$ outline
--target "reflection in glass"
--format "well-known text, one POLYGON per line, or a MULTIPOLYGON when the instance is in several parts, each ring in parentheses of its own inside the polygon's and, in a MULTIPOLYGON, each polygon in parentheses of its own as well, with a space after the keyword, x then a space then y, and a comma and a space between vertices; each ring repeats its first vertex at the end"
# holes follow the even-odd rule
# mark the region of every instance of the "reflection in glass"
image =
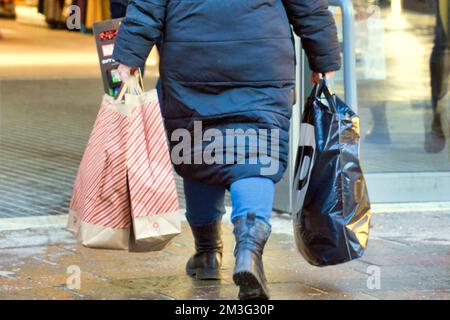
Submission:
MULTIPOLYGON (((447 0, 409 1, 396 0, 384 1, 354 0, 356 40, 355 41, 358 91, 358 103, 361 120, 362 143, 361 148, 362 161, 367 172, 405 172, 450 171, 450 147, 448 142, 450 111, 448 88, 449 64, 449 4, 447 0)), ((336 75, 334 88, 337 94, 342 95, 342 71, 336 75)))

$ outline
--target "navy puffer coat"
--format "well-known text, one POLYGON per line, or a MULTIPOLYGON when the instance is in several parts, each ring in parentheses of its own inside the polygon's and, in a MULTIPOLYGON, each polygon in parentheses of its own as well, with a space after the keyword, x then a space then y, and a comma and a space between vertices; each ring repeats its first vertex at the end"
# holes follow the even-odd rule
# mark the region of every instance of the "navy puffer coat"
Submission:
MULTIPOLYGON (((256 176, 266 176, 278 183, 286 169, 289 149, 289 129, 295 82, 295 55, 290 24, 301 38, 312 69, 318 72, 329 72, 340 68, 341 59, 335 24, 326 0, 135 0, 130 2, 126 18, 121 25, 114 52, 114 60, 129 66, 138 66, 143 64, 156 41, 162 37, 160 72, 162 84, 161 102, 163 115, 173 153, 179 151, 181 138, 175 139, 171 138, 175 130, 180 128, 187 129, 192 139, 191 144, 186 138, 182 144, 189 143, 192 162, 174 160, 176 170, 181 176, 211 184, 227 185, 241 178, 256 176), (236 139, 234 144, 215 148, 211 155, 232 154, 236 156, 235 161, 225 161, 205 162, 197 157, 200 149, 194 143, 194 121, 201 121, 201 127, 197 126, 196 133, 204 133, 209 129, 215 129, 223 134, 223 141, 232 134, 226 129, 242 129, 246 139, 236 139), (268 140, 268 153, 256 152, 253 143, 257 142, 257 146, 263 145, 261 138, 268 140), (255 131, 259 137, 253 140, 255 131), (264 174, 262 168, 267 168, 264 174)), ((202 142, 203 149, 219 138, 212 138, 202 142)), ((181 154, 186 156, 186 147, 181 154)))

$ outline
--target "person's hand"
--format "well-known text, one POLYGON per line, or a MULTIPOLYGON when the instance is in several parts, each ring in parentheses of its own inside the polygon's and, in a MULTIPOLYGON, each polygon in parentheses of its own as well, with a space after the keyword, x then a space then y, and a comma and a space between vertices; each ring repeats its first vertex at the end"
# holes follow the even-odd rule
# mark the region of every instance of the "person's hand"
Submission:
POLYGON ((138 72, 138 68, 134 68, 123 64, 120 64, 117 70, 118 70, 121 80, 124 82, 128 81, 128 80, 132 74, 139 76, 138 72))
MULTIPOLYGON (((322 78, 323 78, 322 73, 314 72, 312 74, 312 83, 314 84, 318 84, 322 78)), ((334 72, 327 72, 326 74, 325 72, 326 79, 330 79, 334 76, 334 72)))

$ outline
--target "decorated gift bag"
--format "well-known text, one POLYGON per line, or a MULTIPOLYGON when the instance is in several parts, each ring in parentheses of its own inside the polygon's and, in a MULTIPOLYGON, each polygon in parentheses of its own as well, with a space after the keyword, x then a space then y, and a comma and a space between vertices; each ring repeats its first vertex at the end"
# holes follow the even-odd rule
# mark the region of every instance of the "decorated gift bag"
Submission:
POLYGON ((85 246, 94 248, 117 249, 136 251, 147 251, 160 250, 168 244, 170 240, 181 232, 177 192, 156 90, 144 93, 135 77, 131 77, 125 85, 117 99, 105 95, 75 181, 69 215, 68 227, 85 246))

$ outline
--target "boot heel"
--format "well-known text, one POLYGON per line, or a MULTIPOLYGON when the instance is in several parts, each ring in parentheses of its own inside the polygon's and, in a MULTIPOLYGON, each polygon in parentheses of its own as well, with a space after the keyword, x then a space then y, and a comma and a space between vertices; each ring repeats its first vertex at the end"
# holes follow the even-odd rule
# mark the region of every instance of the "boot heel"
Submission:
POLYGON ((233 280, 236 285, 240 287, 238 299, 242 300, 269 300, 269 296, 266 289, 264 289, 257 279, 252 273, 243 271, 233 275, 233 280))
POLYGON ((239 271, 233 275, 233 280, 236 285, 241 287, 245 287, 256 288, 261 287, 256 277, 250 272, 246 271, 243 271, 239 272, 239 271))

